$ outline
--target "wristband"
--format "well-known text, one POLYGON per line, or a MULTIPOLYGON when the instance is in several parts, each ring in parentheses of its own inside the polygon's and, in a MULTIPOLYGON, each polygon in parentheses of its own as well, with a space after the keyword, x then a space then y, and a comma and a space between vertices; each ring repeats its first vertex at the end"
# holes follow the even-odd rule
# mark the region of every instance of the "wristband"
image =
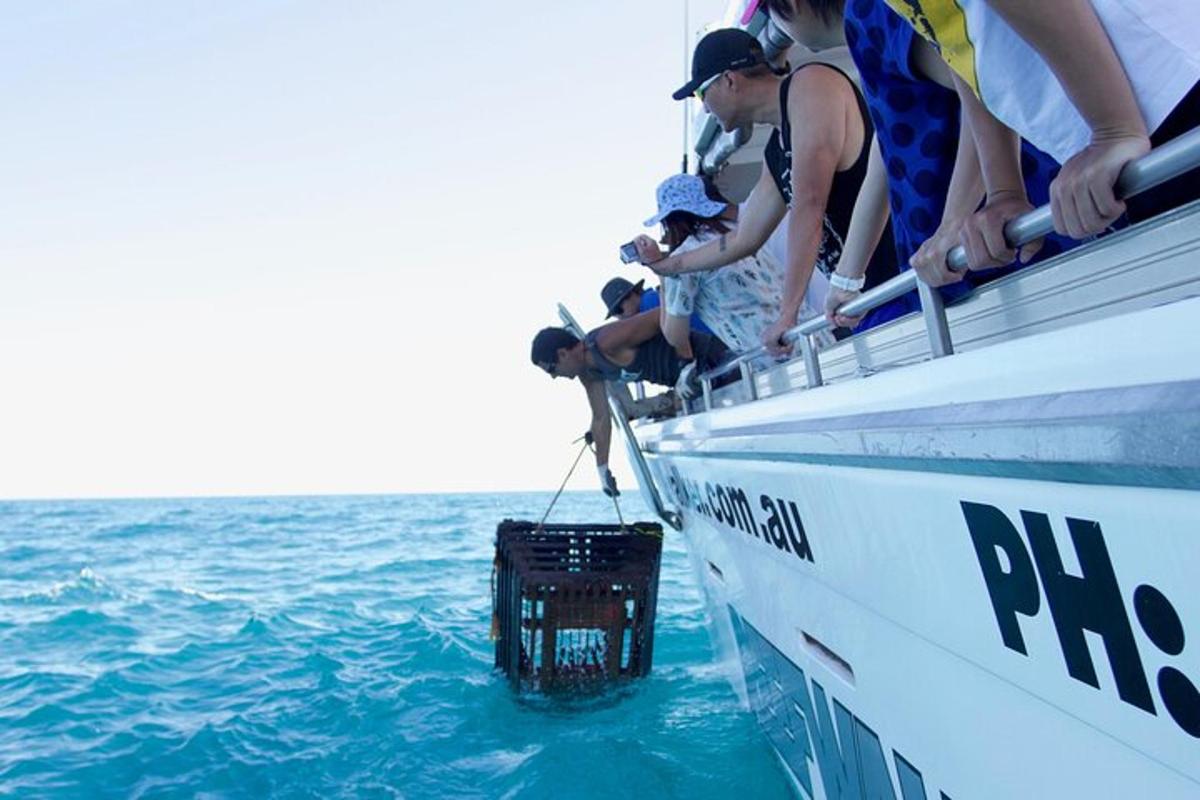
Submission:
POLYGON ((835 272, 829 276, 829 283, 833 288, 844 291, 861 291, 865 283, 865 277, 851 278, 835 272))

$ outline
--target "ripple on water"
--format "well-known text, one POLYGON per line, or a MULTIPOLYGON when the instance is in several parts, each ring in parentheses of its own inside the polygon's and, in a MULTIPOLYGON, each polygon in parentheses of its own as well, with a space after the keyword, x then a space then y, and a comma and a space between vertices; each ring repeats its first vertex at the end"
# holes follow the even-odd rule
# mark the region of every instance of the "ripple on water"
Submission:
MULTIPOLYGON (((0 796, 77 797, 220 797, 589 798, 652 793, 664 797, 788 797, 786 782, 711 656, 701 603, 677 540, 667 541, 653 676, 639 683, 574 699, 517 697, 491 669, 490 606, 491 542, 499 518, 540 516, 549 494, 399 497, 308 498, 0 504, 0 796)), ((613 512, 606 498, 566 494, 556 517, 607 520, 613 512)))

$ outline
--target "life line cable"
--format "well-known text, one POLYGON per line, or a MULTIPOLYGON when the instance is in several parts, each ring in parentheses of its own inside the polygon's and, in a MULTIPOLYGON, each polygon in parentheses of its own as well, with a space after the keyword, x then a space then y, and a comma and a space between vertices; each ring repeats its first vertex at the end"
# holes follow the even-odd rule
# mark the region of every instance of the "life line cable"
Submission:
MULTIPOLYGON (((586 435, 582 438, 583 444, 547 509, 537 526, 537 530, 541 530, 578 465, 586 449, 594 451, 590 437, 586 435)), ((616 495, 609 495, 613 502, 621 531, 626 528, 616 495)))
POLYGON ((550 503, 546 511, 537 526, 537 530, 541 530, 544 524, 557 502, 574 472, 584 452, 589 449, 591 445, 586 436, 583 439, 584 443, 580 449, 575 459, 550 503))

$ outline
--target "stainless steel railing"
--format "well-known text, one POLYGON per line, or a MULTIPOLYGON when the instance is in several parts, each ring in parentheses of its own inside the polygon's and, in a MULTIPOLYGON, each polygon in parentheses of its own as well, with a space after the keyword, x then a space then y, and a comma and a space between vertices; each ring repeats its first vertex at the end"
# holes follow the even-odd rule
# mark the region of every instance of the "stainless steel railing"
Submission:
MULTIPOLYGON (((627 445, 626 449, 640 484, 649 496, 653 512, 661 519, 676 530, 682 530, 682 522, 679 514, 666 506, 651 473, 648 465, 630 425, 622 403, 617 396, 611 383, 606 382, 606 391, 611 417, 616 421, 624 436, 627 445)), ((565 327, 580 339, 585 338, 585 332, 565 306, 559 302, 558 314, 565 327)))
MULTIPOLYGON (((843 306, 837 311, 844 316, 860 316, 913 290, 918 290, 932 356, 936 358, 953 354, 952 340, 939 292, 921 281, 910 268, 843 306)), ((1200 129, 1195 129, 1126 166, 1117 183, 1117 196, 1128 199, 1200 166, 1200 129)), ((812 337, 833 327, 828 318, 818 317, 797 325, 782 336, 786 343, 800 348, 800 357, 804 360, 808 388, 814 388, 823 384, 817 349, 812 337)), ((712 409, 712 380, 738 369, 744 384, 749 388, 751 399, 756 398, 753 362, 767 355, 766 347, 759 346, 700 376, 705 410, 712 409)), ((1053 221, 1050 206, 1046 205, 1013 220, 1005 227, 1005 236, 1011 246, 1019 247, 1053 232, 1053 221)), ((948 254, 948 264, 954 271, 964 271, 967 265, 965 249, 959 245, 948 254)))

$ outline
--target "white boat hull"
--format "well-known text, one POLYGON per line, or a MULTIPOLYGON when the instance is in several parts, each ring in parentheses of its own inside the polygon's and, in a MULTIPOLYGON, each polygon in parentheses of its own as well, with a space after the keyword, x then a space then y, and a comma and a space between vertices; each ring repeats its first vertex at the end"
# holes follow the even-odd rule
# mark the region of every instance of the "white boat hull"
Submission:
POLYGON ((891 372, 638 427, 637 438, 661 494, 681 511, 683 530, 718 627, 737 643, 748 701, 803 794, 817 798, 883 798, 1200 797, 1200 643, 1200 593, 1194 589, 1200 563, 1200 337, 1194 336, 1200 298, 1067 327, 891 372), (1153 348, 1136 332, 1154 331, 1153 348))

